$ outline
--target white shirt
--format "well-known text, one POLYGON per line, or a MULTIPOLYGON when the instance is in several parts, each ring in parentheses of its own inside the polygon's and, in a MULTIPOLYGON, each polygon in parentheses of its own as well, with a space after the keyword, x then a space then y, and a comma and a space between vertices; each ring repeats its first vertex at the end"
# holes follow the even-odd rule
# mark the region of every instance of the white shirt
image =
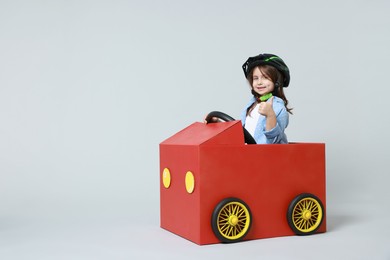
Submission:
POLYGON ((258 103, 248 116, 246 118, 245 127, 248 132, 253 136, 254 136, 254 134, 260 114, 258 111, 259 109, 260 103, 258 103))

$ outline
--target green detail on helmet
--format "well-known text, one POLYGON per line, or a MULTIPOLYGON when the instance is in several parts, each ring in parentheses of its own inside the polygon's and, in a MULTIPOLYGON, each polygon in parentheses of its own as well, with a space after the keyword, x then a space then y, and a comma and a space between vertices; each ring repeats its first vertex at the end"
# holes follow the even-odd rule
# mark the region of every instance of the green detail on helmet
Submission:
POLYGON ((280 58, 276 56, 272 56, 272 57, 266 59, 263 61, 267 62, 274 59, 280 59, 280 58))

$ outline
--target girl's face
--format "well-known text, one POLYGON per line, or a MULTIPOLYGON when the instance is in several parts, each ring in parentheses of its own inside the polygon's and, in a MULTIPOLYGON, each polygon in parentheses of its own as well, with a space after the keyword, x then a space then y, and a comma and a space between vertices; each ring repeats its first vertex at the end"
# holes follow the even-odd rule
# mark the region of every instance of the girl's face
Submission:
POLYGON ((270 93, 274 90, 274 84, 271 80, 270 78, 263 74, 259 68, 260 67, 256 67, 253 72, 253 77, 252 84, 253 90, 261 96, 270 93))

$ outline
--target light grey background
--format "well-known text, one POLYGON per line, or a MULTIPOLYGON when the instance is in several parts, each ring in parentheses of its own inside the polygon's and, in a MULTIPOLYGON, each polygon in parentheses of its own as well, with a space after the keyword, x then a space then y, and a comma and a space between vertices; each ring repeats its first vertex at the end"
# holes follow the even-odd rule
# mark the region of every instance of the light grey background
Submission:
POLYGON ((303 1, 181 1, 177 0, 155 1, 97 1, 93 0, 47 1, 0 0, 0 259, 201 259, 301 259, 309 256, 318 259, 390 259, 389 190, 389 125, 388 112, 390 41, 390 3, 384 0, 370 1, 303 1), (249 57, 264 52, 279 54, 291 69, 291 85, 285 92, 294 110, 287 132, 290 141, 327 143, 327 208, 329 232, 316 236, 267 239, 229 245, 199 246, 159 228, 159 172, 158 143, 195 121, 200 121, 210 110, 220 110, 237 117, 250 94, 241 69, 242 63, 249 57))

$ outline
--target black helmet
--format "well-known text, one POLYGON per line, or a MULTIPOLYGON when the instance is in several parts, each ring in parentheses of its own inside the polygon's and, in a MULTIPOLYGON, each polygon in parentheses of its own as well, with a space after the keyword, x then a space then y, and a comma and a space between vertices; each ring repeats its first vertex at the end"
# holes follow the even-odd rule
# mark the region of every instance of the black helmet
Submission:
POLYGON ((289 70, 287 66, 281 58, 276 55, 270 54, 260 54, 258 55, 253 57, 249 57, 247 61, 242 65, 243 70, 246 78, 253 68, 254 68, 261 65, 269 65, 274 67, 282 74, 284 79, 283 83, 283 87, 287 87, 289 85, 290 79, 290 75, 289 70))

